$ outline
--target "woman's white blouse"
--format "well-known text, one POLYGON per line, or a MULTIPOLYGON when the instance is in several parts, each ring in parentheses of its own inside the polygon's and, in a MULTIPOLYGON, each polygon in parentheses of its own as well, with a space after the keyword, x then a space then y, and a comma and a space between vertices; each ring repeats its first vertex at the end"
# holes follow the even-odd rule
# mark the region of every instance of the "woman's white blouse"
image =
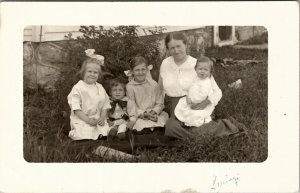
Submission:
POLYGON ((194 69, 194 67, 196 63, 196 59, 190 56, 188 56, 187 60, 182 64, 178 66, 175 62, 173 57, 171 56, 170 56, 163 61, 160 69, 160 73, 162 80, 164 90, 168 96, 174 97, 178 97, 182 96, 187 95, 189 89, 191 85, 197 76, 196 72, 194 69))
MULTIPOLYGON (((159 82, 165 93, 166 94, 171 97, 181 97, 187 95, 190 88, 192 84, 197 78, 197 74, 194 68, 196 64, 197 59, 190 56, 188 56, 187 60, 183 64, 179 65, 176 64, 173 57, 171 56, 165 59, 164 59, 161 65, 160 70, 160 78, 159 82)), ((222 92, 214 80, 213 76, 211 76, 211 81, 213 92, 209 97, 209 99, 215 107, 217 105, 222 96, 222 92)))

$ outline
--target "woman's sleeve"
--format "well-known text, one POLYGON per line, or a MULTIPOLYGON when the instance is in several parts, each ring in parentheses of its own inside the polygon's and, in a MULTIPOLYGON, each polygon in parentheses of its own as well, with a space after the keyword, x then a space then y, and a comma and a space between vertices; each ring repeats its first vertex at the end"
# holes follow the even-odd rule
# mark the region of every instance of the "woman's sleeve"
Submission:
POLYGON ((218 85, 217 84, 213 76, 212 75, 211 80, 212 87, 213 93, 210 95, 209 95, 208 99, 211 101, 214 106, 216 106, 222 97, 222 92, 218 85))
POLYGON ((163 95, 161 91, 160 87, 157 83, 155 86, 154 92, 155 96, 155 106, 151 109, 154 111, 158 114, 160 114, 164 107, 164 100, 163 95))
POLYGON ((81 107, 82 101, 79 89, 75 87, 73 87, 70 93, 67 98, 68 98, 68 103, 72 111, 76 110, 80 110, 83 108, 81 107))
POLYGON ((130 86, 126 85, 126 94, 129 99, 134 102, 136 110, 136 114, 139 115, 141 115, 145 112, 144 111, 138 108, 135 102, 135 96, 133 88, 130 86))

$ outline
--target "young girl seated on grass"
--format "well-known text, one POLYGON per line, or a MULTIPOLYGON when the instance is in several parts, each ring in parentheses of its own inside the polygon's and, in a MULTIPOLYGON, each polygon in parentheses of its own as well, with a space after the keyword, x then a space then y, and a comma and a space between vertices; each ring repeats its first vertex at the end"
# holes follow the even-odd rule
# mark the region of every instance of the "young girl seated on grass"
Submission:
MULTIPOLYGON (((164 107, 163 100, 163 96, 160 88, 157 82, 150 78, 148 76, 149 71, 147 62, 145 58, 140 56, 138 56, 133 59, 133 61, 130 65, 131 71, 133 78, 126 86, 126 89, 128 98, 135 102, 136 110, 136 117, 137 119, 135 123, 132 127, 133 131, 141 132, 143 129, 147 128, 153 131, 155 127, 163 127, 168 119, 168 115, 166 112, 162 111, 164 107)), ((131 127, 129 124, 129 128, 131 127)))
POLYGON ((175 109, 175 115, 179 121, 183 122, 187 126, 193 126, 198 127, 202 125, 211 121, 211 115, 214 109, 214 105, 210 104, 202 110, 195 110, 191 109, 191 105, 196 103, 200 103, 208 97, 212 92, 212 85, 210 77, 211 77, 213 65, 212 61, 207 57, 201 56, 197 61, 195 66, 195 70, 197 74, 197 78, 192 84, 190 88, 187 96, 180 99, 175 109))
POLYGON ((110 94, 111 98, 110 99, 110 103, 112 108, 108 111, 108 123, 111 128, 111 129, 108 135, 108 139, 113 139, 115 135, 116 136, 120 139, 124 139, 126 137, 125 133, 127 129, 127 124, 130 125, 135 124, 133 123, 137 120, 134 116, 136 115, 135 104, 124 94, 126 93, 125 84, 121 82, 121 81, 117 79, 114 79, 110 81, 110 94))
POLYGON ((97 83, 98 78, 101 73, 101 67, 104 63, 104 57, 99 55, 93 55, 94 50, 85 50, 88 57, 83 63, 81 68, 80 73, 82 79, 78 83, 74 85, 68 97, 68 103, 71 109, 70 122, 71 126, 71 130, 68 136, 74 140, 91 139, 95 140, 103 136, 107 136, 110 128, 106 120, 107 114, 107 109, 111 108, 109 101, 109 97, 101 84, 97 83))

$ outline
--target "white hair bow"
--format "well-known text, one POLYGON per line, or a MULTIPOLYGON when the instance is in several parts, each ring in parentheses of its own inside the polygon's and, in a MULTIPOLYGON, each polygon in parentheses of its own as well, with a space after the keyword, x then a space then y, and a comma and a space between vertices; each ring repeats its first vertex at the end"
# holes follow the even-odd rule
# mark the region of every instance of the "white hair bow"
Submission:
MULTIPOLYGON (((127 76, 129 81, 132 79, 133 79, 133 75, 131 70, 126 70, 128 71, 124 71, 125 75, 127 76)), ((153 65, 149 65, 147 66, 148 72, 146 78, 152 79, 151 73, 149 72, 153 69, 153 65)))
POLYGON ((104 66, 104 56, 100 55, 98 55, 94 54, 95 50, 96 49, 88 49, 86 50, 85 51, 86 55, 91 58, 94 58, 100 61, 101 62, 101 66, 104 66))

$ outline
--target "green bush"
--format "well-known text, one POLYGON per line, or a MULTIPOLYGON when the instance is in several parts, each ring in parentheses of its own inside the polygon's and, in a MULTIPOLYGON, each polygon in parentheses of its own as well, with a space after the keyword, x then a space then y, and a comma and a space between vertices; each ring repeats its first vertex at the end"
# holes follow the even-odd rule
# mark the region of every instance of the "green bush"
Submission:
POLYGON ((81 26, 79 30, 83 34, 77 38, 73 38, 71 33, 66 36, 67 41, 63 44, 63 49, 67 54, 66 61, 66 65, 62 70, 61 76, 59 78, 56 83, 56 97, 60 104, 58 106, 61 112, 66 112, 69 108, 67 101, 67 96, 73 87, 79 80, 78 72, 80 69, 82 62, 86 59, 85 50, 88 49, 95 49, 95 54, 99 54, 105 56, 105 66, 103 69, 103 73, 99 80, 107 91, 107 82, 112 76, 122 78, 126 84, 127 78, 124 73, 125 70, 129 70, 129 63, 132 58, 138 55, 145 57, 149 63, 153 65, 152 75, 154 79, 158 80, 158 71, 161 61, 160 57, 159 43, 155 34, 160 34, 165 29, 161 28, 157 28, 157 30, 150 31, 153 35, 141 37, 137 34, 137 26, 118 26, 107 29, 102 26, 81 26))
POLYGON ((69 56, 68 61, 70 68, 78 68, 82 63, 86 56, 84 51, 87 49, 95 49, 95 54, 99 54, 105 56, 105 66, 104 71, 112 74, 117 77, 119 76, 124 77, 124 71, 129 69, 129 64, 132 58, 138 55, 140 55, 146 58, 150 64, 154 65, 154 71, 157 71, 161 62, 159 44, 155 35, 163 32, 163 28, 159 28, 150 31, 153 35, 142 37, 138 35, 137 30, 138 26, 122 26, 112 27, 108 29, 101 26, 81 26, 79 30, 83 35, 74 39, 72 37, 72 33, 65 37, 69 40, 77 40, 75 41, 69 41, 65 48, 65 49, 69 56))

